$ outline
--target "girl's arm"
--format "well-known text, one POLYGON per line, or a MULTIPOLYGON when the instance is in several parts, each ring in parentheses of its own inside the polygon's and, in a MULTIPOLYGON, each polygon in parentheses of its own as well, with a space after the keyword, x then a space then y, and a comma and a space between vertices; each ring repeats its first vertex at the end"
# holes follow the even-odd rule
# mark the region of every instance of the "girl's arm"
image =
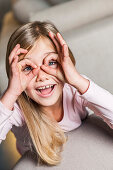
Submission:
POLYGON ((26 88, 28 84, 37 74, 39 70, 39 67, 37 70, 37 66, 33 63, 30 60, 26 59, 19 61, 18 60, 20 54, 26 54, 28 51, 22 48, 20 48, 20 44, 17 44, 11 52, 8 59, 9 63, 9 78, 8 85, 7 89, 3 95, 0 99, 0 141, 4 140, 6 137, 6 135, 13 125, 18 126, 22 126, 22 114, 19 112, 21 112, 17 105, 18 104, 14 105, 18 97, 26 88), (33 69, 30 73, 26 75, 23 70, 23 67, 27 66, 25 65, 30 65, 33 69))
MULTIPOLYGON (((82 105, 83 105, 83 110, 85 110, 85 107, 88 107, 95 112, 95 114, 99 116, 112 128, 113 128, 113 95, 111 94, 106 90, 102 88, 97 85, 92 81, 88 78, 81 75, 79 73, 76 69, 74 64, 73 64, 70 56, 68 47, 66 43, 63 38, 59 32, 55 35, 51 32, 49 32, 49 35, 52 40, 56 46, 56 47, 58 54, 57 56, 47 56, 44 61, 44 63, 41 67, 44 71, 58 78, 61 82, 65 82, 71 85, 75 88, 76 88, 81 99, 79 100, 83 101, 83 104, 79 103, 82 105), (52 61, 52 59, 56 60, 58 64, 56 68, 56 69, 49 67, 49 62, 51 58, 52 61), (62 70, 61 72, 59 65, 61 66, 62 70), (62 72, 63 70, 63 74, 61 74, 62 72)), ((86 116, 86 111, 85 114, 86 116)))
POLYGON ((19 107, 15 101, 13 97, 11 98, 13 99, 9 98, 5 100, 5 96, 6 97, 10 97, 8 95, 6 96, 2 95, 4 96, 0 97, 0 143, 3 142, 1 141, 6 139, 7 132, 8 133, 10 131, 13 125, 18 126, 22 126, 24 121, 24 118, 19 107), (4 100, 2 100, 3 98, 4 100), (1 102, 3 101, 3 103, 1 102))
POLYGON ((4 104, 5 107, 10 110, 13 110, 14 103, 15 103, 18 97, 19 96, 13 95, 12 94, 9 90, 6 90, 5 92, 0 99, 0 103, 1 101, 3 105, 4 104))
POLYGON ((93 111, 96 115, 101 117, 108 125, 110 127, 113 129, 113 95, 111 93, 99 86, 95 83, 89 78, 86 76, 81 74, 85 79, 90 81, 89 87, 87 88, 86 89, 85 93, 81 94, 82 93, 78 91, 78 96, 80 96, 83 100, 83 107, 87 107, 93 111))

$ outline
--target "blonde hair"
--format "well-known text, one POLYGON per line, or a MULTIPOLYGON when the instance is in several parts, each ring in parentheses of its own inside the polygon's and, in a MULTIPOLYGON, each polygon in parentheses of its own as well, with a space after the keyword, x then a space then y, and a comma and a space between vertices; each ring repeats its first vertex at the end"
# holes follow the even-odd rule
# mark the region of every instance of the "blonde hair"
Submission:
MULTIPOLYGON (((38 158, 37 160, 38 164, 42 164, 42 163, 50 165, 56 165, 60 163, 62 158, 61 155, 61 151, 63 151, 63 144, 65 144, 67 140, 67 137, 64 132, 55 120, 50 119, 44 111, 39 107, 38 103, 37 103, 31 99, 26 95, 25 91, 24 90, 18 98, 17 101, 18 105, 19 103, 20 109, 21 109, 25 119, 25 121, 31 137, 34 149, 38 158)), ((49 21, 42 22, 38 21, 34 21, 36 22, 30 22, 26 24, 23 25, 17 29, 15 31, 11 36, 8 43, 7 47, 6 60, 6 70, 8 78, 9 78, 9 72, 10 72, 9 68, 9 63, 8 59, 11 52, 15 46, 16 44, 20 44, 21 48, 28 49, 28 52, 33 46, 37 39, 38 40, 40 36, 43 36, 50 39, 56 49, 55 45, 49 36, 49 31, 51 31, 56 35, 57 32, 59 32, 55 26, 54 25, 54 24, 49 21)), ((75 65, 75 60, 72 53, 70 49, 69 50, 69 55, 74 65, 75 65)), ((20 55, 19 60, 21 56, 22 55, 20 55)))

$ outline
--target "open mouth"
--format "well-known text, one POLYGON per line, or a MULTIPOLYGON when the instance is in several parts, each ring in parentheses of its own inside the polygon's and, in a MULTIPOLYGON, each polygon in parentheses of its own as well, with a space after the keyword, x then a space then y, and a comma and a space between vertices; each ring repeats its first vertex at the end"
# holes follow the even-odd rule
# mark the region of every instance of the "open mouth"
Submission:
POLYGON ((46 97, 47 97, 53 94, 56 84, 52 85, 51 87, 43 89, 36 89, 37 92, 39 96, 46 97))

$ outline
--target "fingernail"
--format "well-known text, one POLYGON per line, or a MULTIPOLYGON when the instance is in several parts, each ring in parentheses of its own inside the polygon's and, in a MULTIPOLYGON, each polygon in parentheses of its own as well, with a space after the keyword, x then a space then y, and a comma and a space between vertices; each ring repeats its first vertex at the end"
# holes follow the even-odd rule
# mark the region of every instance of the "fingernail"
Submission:
POLYGON ((52 36, 53 37, 54 37, 54 33, 50 31, 50 33, 52 36))
POLYGON ((62 37, 62 36, 58 31, 58 36, 62 37))
POLYGON ((49 33, 52 34, 53 34, 51 30, 49 33))
POLYGON ((17 47, 21 44, 17 44, 16 47, 17 47))

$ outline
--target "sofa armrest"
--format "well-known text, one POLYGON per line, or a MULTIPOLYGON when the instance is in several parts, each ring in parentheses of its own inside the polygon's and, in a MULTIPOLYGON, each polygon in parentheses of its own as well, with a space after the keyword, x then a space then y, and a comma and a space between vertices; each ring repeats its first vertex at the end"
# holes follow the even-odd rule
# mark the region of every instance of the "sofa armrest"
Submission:
POLYGON ((83 0, 74 0, 61 4, 57 5, 39 12, 35 13, 31 15, 29 20, 32 21, 38 20, 42 21, 49 20, 51 21, 63 32, 67 31, 74 28, 79 27, 82 25, 86 24, 105 17, 113 14, 113 1, 111 0, 83 0))

